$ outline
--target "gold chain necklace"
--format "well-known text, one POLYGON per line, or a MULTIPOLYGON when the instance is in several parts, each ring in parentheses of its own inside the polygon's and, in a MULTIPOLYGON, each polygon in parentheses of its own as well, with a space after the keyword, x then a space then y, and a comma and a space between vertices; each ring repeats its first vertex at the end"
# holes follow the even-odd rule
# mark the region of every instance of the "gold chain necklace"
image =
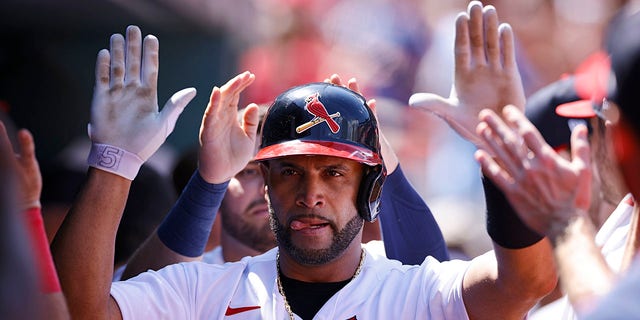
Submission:
MULTIPOLYGON (((282 284, 280 275, 279 256, 279 249, 276 256, 277 280, 277 284, 279 292, 282 296, 284 301, 285 309, 287 311, 290 320, 295 320, 294 314, 289 304, 284 291, 282 284)), ((364 249, 361 249, 361 255, 360 259, 359 264, 354 274, 350 280, 352 280, 357 276, 358 276, 361 270, 365 257, 365 253, 364 249)))

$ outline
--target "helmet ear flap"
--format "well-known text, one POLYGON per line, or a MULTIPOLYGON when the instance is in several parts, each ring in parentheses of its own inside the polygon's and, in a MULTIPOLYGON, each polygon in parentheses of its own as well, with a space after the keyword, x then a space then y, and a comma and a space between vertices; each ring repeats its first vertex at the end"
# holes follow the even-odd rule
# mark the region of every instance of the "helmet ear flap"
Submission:
POLYGON ((362 218, 368 222, 372 222, 376 220, 379 212, 379 209, 381 194, 383 183, 386 178, 386 169, 384 165, 368 166, 365 165, 365 172, 360 187, 357 201, 358 207, 358 211, 362 218))

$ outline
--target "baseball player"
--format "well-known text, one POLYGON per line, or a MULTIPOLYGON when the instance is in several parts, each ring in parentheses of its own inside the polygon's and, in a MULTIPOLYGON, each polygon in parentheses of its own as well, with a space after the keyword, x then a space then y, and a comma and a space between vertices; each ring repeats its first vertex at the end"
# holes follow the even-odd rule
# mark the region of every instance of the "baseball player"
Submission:
MULTIPOLYGON (((128 27, 126 39, 118 34, 111 37, 111 49, 98 53, 90 132, 93 144, 87 182, 54 241, 52 247, 72 315, 76 317, 141 318, 343 319, 396 318, 471 319, 522 318, 535 302, 554 286, 556 278, 548 245, 539 238, 534 239, 505 235, 496 242, 495 251, 471 260, 439 262, 429 256, 418 266, 403 265, 376 253, 361 243, 363 222, 376 219, 386 170, 380 152, 377 123, 363 97, 345 87, 324 83, 314 83, 292 88, 277 97, 264 120, 260 150, 255 159, 261 162, 278 246, 264 254, 220 266, 194 262, 172 265, 155 272, 146 272, 127 281, 111 283, 114 236, 128 190, 138 168, 159 146, 171 131, 178 115, 195 93, 191 88, 175 94, 159 113, 156 102, 158 40, 150 35, 143 41, 138 27, 128 27), (308 108, 316 96, 319 106, 308 108)), ((245 71, 220 88, 214 87, 201 127, 200 144, 213 146, 198 170, 209 184, 220 185, 232 178, 252 158, 258 120, 256 104, 248 106, 241 125, 236 121, 237 105, 234 92, 241 91, 253 81, 253 75, 245 71)), ((457 27, 472 33, 467 40, 487 29, 487 40, 472 46, 498 42, 499 36, 496 10, 472 1, 467 12, 459 16, 457 27)))
POLYGON ((40 318, 46 315, 49 319, 69 319, 69 313, 49 248, 41 212, 40 198, 42 187, 42 179, 35 151, 35 145, 32 134, 26 129, 17 130, 17 148, 15 154, 4 122, 0 120, 0 177, 4 185, 9 186, 1 191, 2 203, 1 214, 4 239, 3 248, 3 261, 9 261, 3 269, 9 283, 0 307, 4 317, 10 318, 27 317, 40 318), (22 211, 19 216, 12 206, 18 207, 22 211), (34 290, 34 283, 38 285, 38 290, 34 290))
POLYGON ((597 115, 599 119, 592 119, 592 137, 588 137, 586 125, 578 125, 573 130, 571 138, 571 156, 568 160, 555 153, 524 115, 514 108, 505 109, 501 117, 490 111, 480 113, 484 124, 479 127, 491 148, 492 158, 484 151, 478 152, 484 170, 496 180, 519 208, 517 212, 530 226, 548 237, 552 244, 561 279, 561 284, 578 316, 585 319, 636 319, 640 311, 637 304, 639 271, 637 252, 638 243, 637 206, 632 214, 628 204, 613 214, 596 236, 593 217, 588 215, 591 200, 592 158, 604 160, 595 156, 599 150, 590 151, 589 140, 593 141, 593 149, 606 149, 610 145, 626 185, 636 200, 640 193, 638 182, 638 130, 638 90, 640 63, 640 42, 637 33, 640 23, 640 14, 635 6, 630 5, 620 13, 612 25, 609 37, 612 70, 615 77, 616 89, 613 93, 604 91, 608 100, 595 99, 557 107, 556 112, 564 116, 597 115), (620 242, 609 241, 600 248, 600 240, 608 235, 601 232, 611 221, 620 223, 620 227, 627 252, 623 252, 620 242), (624 267, 622 253, 636 256, 623 277, 616 279, 615 267, 624 267), (521 137, 525 147, 515 145, 510 141, 517 141, 521 137), (617 288, 607 294, 617 281, 617 288), (597 130, 606 130, 605 135, 597 130), (626 213, 627 219, 621 219, 626 213))
MULTIPOLYGON (((216 194, 208 195, 204 191, 208 189, 199 187, 202 182, 197 170, 189 181, 178 203, 172 209, 158 231, 152 235, 127 264, 123 280, 150 269, 156 270, 169 264, 197 260, 201 256, 204 262, 218 264, 237 261, 246 256, 254 256, 265 252, 275 246, 276 242, 269 223, 269 216, 264 191, 264 180, 257 161, 250 161, 248 165, 231 179, 226 189, 225 195, 218 207, 202 206, 202 202, 191 202, 195 198, 213 198, 216 194), (204 252, 205 244, 208 234, 198 235, 198 232, 210 230, 210 224, 214 221, 216 212, 220 213, 222 225, 221 245, 208 252, 204 252), (192 250, 184 244, 191 242, 198 249, 192 250), (164 247, 177 254, 165 255, 168 251, 157 247, 164 247)), ((385 205, 380 208, 380 217, 384 216, 382 227, 384 234, 384 246, 387 257, 398 260, 405 264, 420 264, 426 256, 432 256, 439 261, 450 260, 443 236, 430 210, 405 177, 399 165, 397 157, 388 142, 381 135, 381 149, 387 170, 386 188, 381 190, 385 205), (406 234, 414 235, 407 238, 406 234)), ((334 74, 327 82, 343 85, 341 78, 334 74)), ((357 90, 357 83, 353 79, 344 85, 357 90)), ((268 106, 260 106, 261 120, 266 112, 268 106)), ((368 105, 374 109, 375 101, 369 101, 368 105)), ((380 228, 380 224, 372 224, 368 227, 380 228)))
MULTIPOLYGON (((639 147, 638 123, 640 123, 637 111, 640 104, 640 98, 638 91, 640 68, 640 43, 637 36, 637 31, 640 26, 640 1, 630 1, 624 11, 622 11, 609 34, 609 51, 611 55, 613 70, 616 78, 617 92, 610 97, 613 102, 611 107, 618 113, 619 119, 613 133, 613 138, 616 154, 616 158, 626 182, 636 200, 640 197, 640 177, 637 170, 639 147)), ((637 302, 640 292, 640 259, 636 256, 628 271, 616 284, 611 291, 601 301, 590 315, 584 318, 593 319, 628 319, 637 317, 640 313, 637 302)), ((637 244, 639 235, 637 228, 629 239, 637 244)))
MULTIPOLYGON (((610 61, 605 52, 597 52, 584 61, 575 74, 559 80, 545 87, 527 99, 526 116, 533 123, 550 146, 566 158, 570 158, 569 142, 572 128, 579 124, 586 124, 589 129, 589 138, 592 166, 591 202, 588 213, 589 220, 597 232, 593 237, 608 265, 597 266, 616 274, 625 270, 629 264, 637 245, 627 239, 636 228, 637 218, 638 211, 634 201, 622 179, 615 162, 611 132, 612 119, 609 115, 608 104, 602 100, 609 90, 610 61)), ((530 319, 575 319, 582 310, 575 310, 569 301, 571 297, 563 294, 558 286, 557 292, 544 299, 537 308, 530 313, 530 319)), ((565 285, 580 279, 569 278, 559 282, 565 285)), ((588 264, 584 269, 594 268, 597 264, 588 264)), ((596 279, 597 271, 593 271, 592 276, 596 279)))

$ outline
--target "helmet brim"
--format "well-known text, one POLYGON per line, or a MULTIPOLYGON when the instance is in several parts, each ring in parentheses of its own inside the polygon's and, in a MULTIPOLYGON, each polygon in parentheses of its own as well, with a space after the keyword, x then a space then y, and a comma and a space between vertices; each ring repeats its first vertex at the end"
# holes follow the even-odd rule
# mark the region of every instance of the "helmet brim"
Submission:
POLYGON ((272 145, 260 149, 253 160, 260 161, 268 160, 286 156, 303 155, 318 155, 331 156, 353 160, 371 166, 381 165, 383 162, 380 156, 368 149, 354 145, 336 142, 324 141, 294 140, 284 142, 272 145))

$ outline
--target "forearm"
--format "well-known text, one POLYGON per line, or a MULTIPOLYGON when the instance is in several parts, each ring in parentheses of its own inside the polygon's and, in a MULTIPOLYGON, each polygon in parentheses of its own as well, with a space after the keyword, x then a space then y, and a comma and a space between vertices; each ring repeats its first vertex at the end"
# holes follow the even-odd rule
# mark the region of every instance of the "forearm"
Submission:
POLYGON ((399 165, 394 173, 388 176, 382 191, 382 195, 380 220, 382 228, 385 250, 389 258, 398 260, 406 264, 420 264, 429 255, 441 261, 445 261, 449 259, 447 248, 442 233, 429 208, 420 196, 406 179, 399 165))
POLYGON ((180 254, 168 248, 158 237, 157 233, 153 233, 134 254, 128 262, 126 267, 122 275, 121 280, 126 280, 148 270, 158 270, 168 265, 182 262, 197 261, 201 260, 202 256, 190 257, 180 254))
POLYGON ((516 249, 525 248, 540 241, 544 237, 527 226, 518 215, 513 207, 504 194, 490 179, 483 177, 482 181, 487 211, 486 224, 487 232, 495 244, 501 248, 516 249))
POLYGON ((98 169, 90 168, 88 172, 87 180, 54 239, 51 246, 52 252, 64 294, 67 298, 70 312, 73 318, 101 318, 108 314, 109 308, 111 278, 113 273, 114 245, 117 230, 127 198, 131 181, 116 175, 98 169))
POLYGON ((520 249, 507 249, 493 243, 495 250, 475 258, 465 276, 463 284, 463 293, 466 307, 471 319, 495 319, 499 313, 501 319, 524 319, 529 310, 543 297, 553 290, 557 283, 557 276, 549 242, 545 239, 531 246, 520 249))
POLYGON ((520 312, 526 313, 532 307, 542 298, 552 291, 556 286, 558 282, 558 275, 555 267, 553 254, 550 242, 545 238, 534 244, 525 248, 519 249, 509 249, 501 247, 494 243, 494 250, 497 262, 499 292, 505 296, 503 301, 511 301, 516 305, 520 304, 520 312))
POLYGON ((69 319, 70 317, 65 298, 61 290, 59 279, 54 264, 46 234, 40 208, 39 201, 36 201, 23 213, 25 218, 28 231, 35 256, 40 278, 40 289, 42 296, 43 309, 47 314, 50 319, 69 319))
POLYGON ((494 252, 474 259, 469 271, 465 275, 463 292, 467 309, 472 318, 485 319, 495 318, 496 314, 505 319, 522 319, 528 311, 540 299, 550 292, 556 286, 558 278, 556 272, 551 247, 549 241, 530 229, 519 217, 500 189, 487 179, 483 179, 483 184, 487 209, 487 231, 493 241, 494 252))
POLYGON ((57 292, 53 293, 49 293, 44 295, 43 300, 43 308, 46 312, 47 319, 56 320, 70 319, 69 311, 67 307, 67 303, 64 294, 61 292, 57 292))
POLYGON ((167 215, 157 230, 135 253, 127 264, 122 276, 123 281, 149 269, 157 270, 165 266, 176 263, 200 260, 206 246, 212 226, 226 190, 228 183, 212 184, 205 181, 196 171, 188 182, 178 200, 167 215))
POLYGON ((554 253, 563 291, 567 294, 574 308, 578 314, 583 314, 595 305, 594 301, 609 291, 614 280, 614 274, 595 243, 595 229, 586 214, 578 216, 567 225, 556 231, 550 236, 554 249, 554 253))

